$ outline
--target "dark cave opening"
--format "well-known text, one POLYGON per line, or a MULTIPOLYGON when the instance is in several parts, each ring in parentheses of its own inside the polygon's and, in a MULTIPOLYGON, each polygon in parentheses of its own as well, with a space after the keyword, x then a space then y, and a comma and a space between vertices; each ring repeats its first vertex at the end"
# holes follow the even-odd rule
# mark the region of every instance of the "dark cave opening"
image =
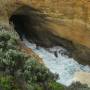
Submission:
POLYGON ((40 23, 36 18, 36 22, 35 20, 36 16, 35 18, 30 17, 27 15, 12 15, 9 20, 10 22, 14 24, 14 28, 19 35, 21 40, 23 40, 23 36, 29 41, 34 43, 38 45, 37 46, 49 47, 56 46, 64 46, 62 47, 66 48, 70 50, 71 49, 72 51, 72 42, 69 41, 62 38, 58 37, 54 35, 46 29, 49 29, 46 27, 42 27, 40 26, 43 22, 40 21, 40 23), (39 29, 36 27, 41 27, 39 29), (68 47, 67 45, 68 43, 68 47), (43 30, 40 30, 41 29, 43 30))
POLYGON ((69 50, 70 51, 72 51, 73 47, 72 42, 65 39, 57 36, 55 35, 51 32, 49 32, 53 30, 52 29, 48 27, 48 21, 45 17, 44 15, 40 14, 41 13, 37 10, 26 6, 25 7, 21 7, 21 8, 15 11, 9 19, 9 22, 12 23, 13 23, 14 27, 14 28, 19 35, 21 39, 22 40, 23 40, 23 36, 29 41, 33 43, 37 44, 37 46, 48 47, 46 48, 56 46, 61 46, 69 50))
POLYGON ((39 40, 39 33, 38 33, 40 29, 42 26, 41 24, 45 23, 45 19, 43 15, 40 14, 40 11, 29 6, 23 6, 21 7, 14 12, 9 19, 10 24, 13 24, 14 28, 19 35, 22 40, 22 38, 23 36, 29 40, 31 40, 35 42, 38 40, 39 40))
POLYGON ((21 15, 17 14, 16 15, 12 15, 9 20, 10 24, 13 23, 14 28, 15 30, 19 35, 21 40, 23 40, 23 38, 24 36, 27 40, 40 45, 40 43, 41 45, 44 39, 43 37, 42 39, 43 35, 46 37, 46 33, 47 34, 45 30, 44 32, 44 28, 45 29, 47 28, 42 27, 43 22, 44 22, 42 18, 39 17, 41 16, 36 15, 30 16, 32 15, 25 15, 19 14, 21 15), (43 29, 43 32, 42 30, 43 29))
POLYGON ((9 20, 11 24, 12 22, 14 26, 14 28, 19 35, 20 37, 21 40, 23 36, 28 36, 27 31, 24 30, 27 30, 26 23, 28 23, 28 17, 24 15, 12 15, 9 20))

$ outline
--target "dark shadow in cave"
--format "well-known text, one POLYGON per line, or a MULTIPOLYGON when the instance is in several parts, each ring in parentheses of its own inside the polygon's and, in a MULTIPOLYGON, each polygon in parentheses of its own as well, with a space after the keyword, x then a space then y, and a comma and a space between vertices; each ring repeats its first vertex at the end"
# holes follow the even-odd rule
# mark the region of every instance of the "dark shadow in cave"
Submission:
POLYGON ((61 46, 65 48, 70 52, 70 56, 72 56, 72 52, 74 56, 80 63, 79 59, 80 60, 82 61, 80 62, 85 61, 84 63, 88 64, 87 63, 89 62, 90 58, 88 56, 89 50, 89 48, 87 53, 87 49, 85 47, 86 52, 84 53, 82 53, 83 50, 84 49, 81 49, 82 51, 78 51, 79 53, 81 52, 81 53, 78 57, 78 52, 77 54, 76 50, 80 50, 78 48, 83 48, 81 47, 75 48, 74 44, 72 43, 73 42, 68 40, 57 36, 52 33, 52 29, 48 26, 48 23, 51 22, 50 20, 46 19, 46 15, 45 15, 40 11, 29 6, 23 6, 19 8, 11 15, 11 18, 10 16, 9 21, 11 24, 12 22, 16 31, 20 36, 20 37, 23 41, 22 37, 25 36, 28 41, 32 42, 37 44, 37 46, 48 47, 57 46, 61 46), (88 57, 87 61, 86 63, 86 57, 88 57), (83 56, 85 57, 82 57, 83 56))
POLYGON ((10 19, 11 23, 12 21, 14 25, 14 27, 16 31, 16 32, 19 34, 21 41, 23 36, 28 36, 27 32, 24 30, 26 29, 25 26, 25 22, 28 22, 28 17, 24 15, 13 15, 10 19))
POLYGON ((47 20, 45 19, 45 15, 41 15, 41 12, 40 11, 29 6, 23 6, 21 7, 15 11, 12 15, 9 20, 10 23, 13 23, 14 27, 16 31, 20 36, 21 40, 23 35, 24 36, 28 39, 34 40, 34 37, 36 39, 37 38, 38 40, 38 37, 36 33, 36 32, 40 30, 40 26, 41 28, 42 24, 45 24, 47 20))
POLYGON ((58 45, 62 46, 70 51, 74 50, 73 49, 73 45, 72 42, 67 40, 63 38, 61 38, 57 36, 56 36, 49 31, 52 30, 49 26, 48 28, 48 24, 49 20, 45 18, 47 17, 38 10, 28 6, 23 6, 21 7, 14 12, 10 18, 9 21, 14 24, 14 27, 17 32, 20 36, 21 40, 24 35, 27 40, 37 44, 38 46, 49 47, 56 46, 60 46, 58 45))

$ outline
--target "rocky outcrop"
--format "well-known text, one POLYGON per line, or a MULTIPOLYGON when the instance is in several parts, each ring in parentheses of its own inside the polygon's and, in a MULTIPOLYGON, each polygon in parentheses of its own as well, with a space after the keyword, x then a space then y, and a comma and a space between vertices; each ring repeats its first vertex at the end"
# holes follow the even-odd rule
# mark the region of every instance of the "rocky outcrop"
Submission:
POLYGON ((7 0, 5 1, 1 0, 0 3, 1 4, 0 9, 0 22, 6 22, 8 25, 9 21, 14 23, 15 27, 15 28, 20 35, 21 36, 24 32, 24 35, 26 35, 28 40, 31 40, 39 45, 47 47, 55 45, 60 45, 66 48, 71 52, 73 57, 74 57, 79 61, 85 64, 90 64, 90 10, 89 12, 90 6, 90 2, 87 0, 65 0, 43 0, 16 0, 10 1, 12 0, 7 0))
POLYGON ((90 88, 90 79, 89 81, 90 77, 90 73, 86 72, 76 72, 73 80, 74 81, 76 82, 77 81, 81 82, 83 84, 87 84, 90 88))

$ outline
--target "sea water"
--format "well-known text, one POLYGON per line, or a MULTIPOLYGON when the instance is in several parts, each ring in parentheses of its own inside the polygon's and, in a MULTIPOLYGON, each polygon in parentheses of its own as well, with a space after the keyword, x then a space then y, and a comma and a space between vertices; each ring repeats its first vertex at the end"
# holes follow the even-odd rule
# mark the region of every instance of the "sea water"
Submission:
POLYGON ((64 54, 64 52, 67 52, 65 49, 59 46, 57 46, 50 48, 37 47, 36 44, 35 44, 28 42, 24 37, 23 41, 27 47, 31 48, 40 58, 42 58, 45 65, 51 72, 56 73, 59 75, 59 79, 56 81, 67 86, 69 86, 73 81, 74 76, 75 72, 81 71, 86 72, 90 72, 90 67, 87 65, 85 66, 78 63, 75 59, 71 58, 64 54))

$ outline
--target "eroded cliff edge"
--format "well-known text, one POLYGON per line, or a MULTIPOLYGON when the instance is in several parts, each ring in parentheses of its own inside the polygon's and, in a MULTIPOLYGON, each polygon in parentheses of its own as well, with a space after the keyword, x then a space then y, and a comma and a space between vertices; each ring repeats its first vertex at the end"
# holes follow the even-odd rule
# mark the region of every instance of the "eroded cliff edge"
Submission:
POLYGON ((37 0, 39 1, 35 0, 12 0, 14 1, 9 0, 5 1, 1 0, 0 3, 1 4, 0 9, 0 23, 2 24, 9 25, 9 22, 12 21, 16 27, 18 31, 18 33, 24 32, 25 35, 26 33, 27 38, 31 40, 39 45, 46 47, 50 47, 54 45, 60 45, 64 47, 69 50, 73 57, 77 59, 80 62, 84 64, 90 64, 90 10, 89 12, 90 6, 90 2, 87 0, 65 0, 37 0), (18 22, 20 23, 17 23, 18 22), (16 25, 17 24, 19 25, 16 25))

